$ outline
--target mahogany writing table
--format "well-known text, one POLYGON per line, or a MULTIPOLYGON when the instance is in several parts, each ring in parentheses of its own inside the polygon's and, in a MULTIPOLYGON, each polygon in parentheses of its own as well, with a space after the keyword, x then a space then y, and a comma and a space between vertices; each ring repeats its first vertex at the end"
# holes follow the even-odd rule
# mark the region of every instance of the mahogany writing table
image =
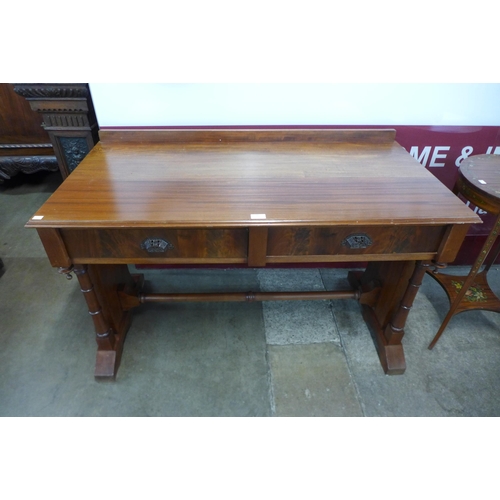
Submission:
POLYGON ((130 310, 144 302, 184 300, 275 300, 357 298, 373 337, 383 369, 390 374, 404 373, 405 363, 402 343, 405 321, 424 274, 431 262, 442 264, 453 261, 470 225, 481 220, 394 140, 395 130, 114 130, 100 131, 100 141, 26 225, 36 228, 52 265, 68 275, 76 273, 95 326, 97 346, 95 377, 113 378, 118 368, 125 335, 130 323, 130 310), (330 263, 336 262, 368 263, 364 272, 349 272, 347 290, 308 293, 142 294, 140 276, 130 274, 127 264, 239 264, 260 268, 273 263, 330 263))

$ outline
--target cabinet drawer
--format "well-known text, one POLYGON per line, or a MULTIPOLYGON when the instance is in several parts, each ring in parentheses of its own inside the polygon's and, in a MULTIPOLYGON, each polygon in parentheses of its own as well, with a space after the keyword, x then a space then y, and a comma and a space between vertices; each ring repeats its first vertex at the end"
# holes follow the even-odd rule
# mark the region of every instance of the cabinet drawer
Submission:
POLYGON ((286 227, 270 228, 268 238, 267 256, 271 257, 294 256, 302 256, 343 255, 348 256, 382 254, 401 254, 432 253, 437 252, 445 231, 445 226, 338 226, 334 227, 286 227))
POLYGON ((169 229, 142 228, 138 229, 64 229, 60 231, 67 250, 70 256, 75 262, 95 260, 108 261, 126 259, 131 263, 165 260, 187 259, 201 263, 222 259, 228 262, 245 262, 247 257, 248 239, 248 229, 169 229))

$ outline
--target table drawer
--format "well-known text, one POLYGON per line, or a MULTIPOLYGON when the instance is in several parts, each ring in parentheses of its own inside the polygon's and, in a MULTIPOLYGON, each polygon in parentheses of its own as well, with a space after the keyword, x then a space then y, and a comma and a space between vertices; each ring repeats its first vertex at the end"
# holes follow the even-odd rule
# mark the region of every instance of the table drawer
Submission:
POLYGON ((61 235, 69 255, 73 259, 85 261, 90 259, 111 260, 128 259, 131 263, 151 260, 190 259, 201 262, 222 259, 245 262, 248 248, 248 232, 246 228, 228 229, 146 229, 61 229, 61 235))
POLYGON ((267 252, 268 257, 288 256, 357 255, 388 254, 408 254, 437 252, 446 228, 442 226, 338 226, 334 227, 278 227, 269 229, 267 252))

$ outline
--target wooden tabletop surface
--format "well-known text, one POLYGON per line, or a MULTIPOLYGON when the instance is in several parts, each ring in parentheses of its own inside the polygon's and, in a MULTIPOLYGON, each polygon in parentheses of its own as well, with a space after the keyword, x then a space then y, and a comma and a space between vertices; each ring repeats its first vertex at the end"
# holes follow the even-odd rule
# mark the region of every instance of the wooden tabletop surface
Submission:
POLYGON ((500 205, 500 155, 490 154, 481 154, 467 158, 460 164, 460 171, 465 178, 474 186, 477 191, 482 192, 496 199, 500 205))
POLYGON ((330 225, 475 223, 481 220, 415 159, 393 140, 395 131, 278 131, 215 131, 100 131, 101 140, 28 223, 28 227, 238 227, 253 225, 330 225))

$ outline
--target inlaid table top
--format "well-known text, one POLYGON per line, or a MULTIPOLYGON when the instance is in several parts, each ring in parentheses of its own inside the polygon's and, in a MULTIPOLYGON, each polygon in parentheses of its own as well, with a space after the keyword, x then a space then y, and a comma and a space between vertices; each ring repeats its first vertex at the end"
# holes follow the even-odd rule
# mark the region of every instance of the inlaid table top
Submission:
POLYGON ((480 206, 489 212, 498 213, 500 210, 500 155, 486 154, 482 154, 469 157, 460 164, 459 173, 459 191, 480 206))

